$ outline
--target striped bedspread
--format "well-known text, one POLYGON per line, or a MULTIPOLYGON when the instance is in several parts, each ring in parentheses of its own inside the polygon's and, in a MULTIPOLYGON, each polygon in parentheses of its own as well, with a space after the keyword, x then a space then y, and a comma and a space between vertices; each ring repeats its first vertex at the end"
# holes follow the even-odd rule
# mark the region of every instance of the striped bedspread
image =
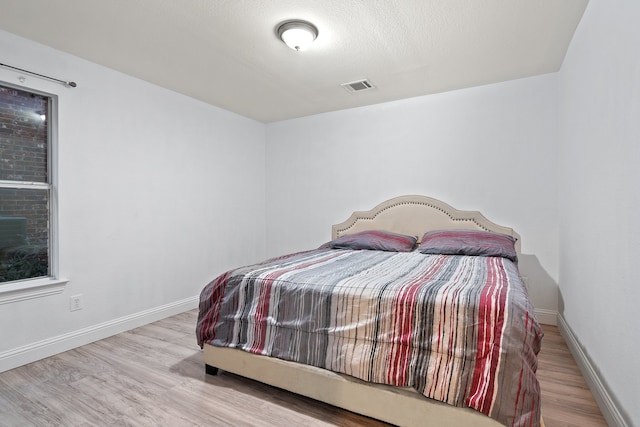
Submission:
POLYGON ((363 250, 318 249, 289 255, 227 272, 208 284, 201 293, 197 337, 199 343, 238 348, 249 352, 307 364, 356 377, 366 381, 414 388, 426 396, 452 405, 471 407, 509 426, 538 426, 540 417, 540 391, 536 376, 537 358, 543 333, 533 314, 533 309, 515 264, 506 258, 451 255, 427 255, 416 252, 390 252, 363 250))

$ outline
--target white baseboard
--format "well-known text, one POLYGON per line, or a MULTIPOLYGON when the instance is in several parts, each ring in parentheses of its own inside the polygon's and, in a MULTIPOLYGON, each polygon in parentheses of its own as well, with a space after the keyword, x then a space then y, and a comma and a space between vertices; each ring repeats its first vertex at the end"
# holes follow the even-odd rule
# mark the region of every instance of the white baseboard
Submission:
POLYGON ((198 295, 178 301, 119 318, 106 322, 57 336, 0 353, 0 373, 65 351, 139 327, 198 307, 198 295))
POLYGON ((548 325, 552 325, 557 326, 557 319, 558 315, 557 311, 545 309, 535 309, 534 312, 537 319, 539 323, 548 325))
POLYGON ((604 383, 600 378, 592 363, 584 351, 578 340, 562 315, 558 314, 558 328, 561 335, 563 336, 593 395, 600 408, 603 415, 610 427, 628 427, 629 425, 618 408, 618 404, 608 390, 604 383))

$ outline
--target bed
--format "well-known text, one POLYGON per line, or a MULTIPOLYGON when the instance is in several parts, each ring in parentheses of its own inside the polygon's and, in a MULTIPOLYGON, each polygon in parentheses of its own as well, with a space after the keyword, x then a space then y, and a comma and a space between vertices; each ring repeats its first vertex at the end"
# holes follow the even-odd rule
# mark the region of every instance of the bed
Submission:
POLYGON ((345 221, 332 227, 332 240, 316 249, 290 254, 225 272, 202 290, 196 334, 203 351, 207 374, 215 374, 221 369, 389 423, 404 426, 432 425, 443 426, 543 426, 540 414, 540 389, 535 373, 543 334, 516 266, 521 238, 513 229, 491 222, 478 212, 458 210, 441 201, 423 196, 402 196, 383 202, 368 211, 356 211, 345 221))

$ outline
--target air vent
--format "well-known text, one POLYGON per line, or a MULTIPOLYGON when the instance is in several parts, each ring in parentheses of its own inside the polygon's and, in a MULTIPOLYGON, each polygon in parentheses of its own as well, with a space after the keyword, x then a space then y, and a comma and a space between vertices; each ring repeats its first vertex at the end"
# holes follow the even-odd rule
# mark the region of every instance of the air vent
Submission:
POLYGON ((359 92, 372 89, 375 87, 369 80, 365 79, 361 80, 347 83, 341 84, 341 86, 351 93, 359 92))

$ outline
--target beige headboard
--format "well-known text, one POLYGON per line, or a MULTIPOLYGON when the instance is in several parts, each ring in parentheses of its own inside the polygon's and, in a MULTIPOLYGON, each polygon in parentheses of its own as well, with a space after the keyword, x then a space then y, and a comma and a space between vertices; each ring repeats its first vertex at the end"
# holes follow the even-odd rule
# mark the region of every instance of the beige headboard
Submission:
POLYGON ((511 228, 499 225, 487 219, 480 212, 458 210, 443 202, 426 196, 408 195, 394 198, 381 203, 368 211, 355 211, 346 221, 332 226, 332 238, 367 230, 386 230, 415 236, 420 240, 426 231, 442 229, 474 229, 495 232, 509 235, 516 238, 516 250, 519 254, 521 249, 520 235, 511 228))

